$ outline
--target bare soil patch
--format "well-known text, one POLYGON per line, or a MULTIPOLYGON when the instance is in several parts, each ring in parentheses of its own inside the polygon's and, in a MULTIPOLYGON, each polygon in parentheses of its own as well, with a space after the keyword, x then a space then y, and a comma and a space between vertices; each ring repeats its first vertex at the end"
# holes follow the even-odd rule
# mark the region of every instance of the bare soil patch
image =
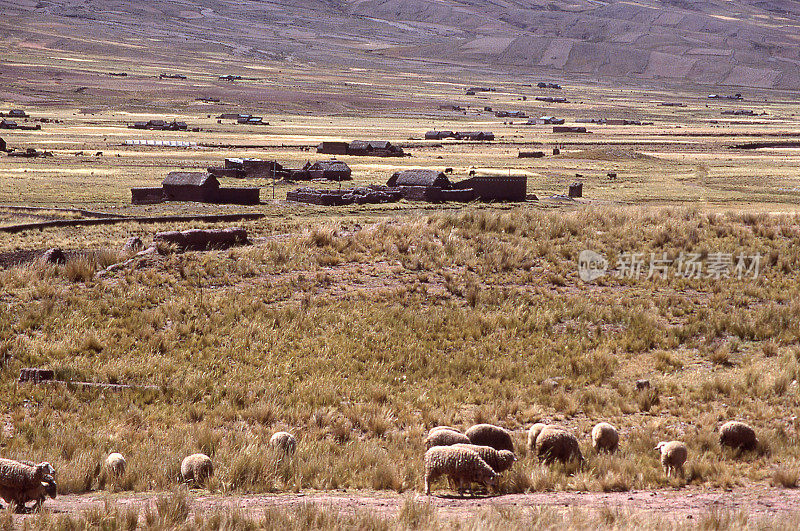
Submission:
MULTIPOLYGON (((760 486, 748 486, 729 490, 710 490, 687 488, 678 490, 638 491, 615 493, 547 492, 540 493, 461 498, 444 491, 429 497, 416 493, 405 494, 363 491, 353 492, 313 492, 230 496, 193 491, 190 497, 191 512, 199 512, 232 509, 240 510, 254 517, 267 508, 293 509, 305 504, 313 504, 345 514, 367 512, 393 519, 409 496, 419 502, 430 501, 440 516, 450 519, 467 519, 476 517, 480 512, 493 506, 526 510, 539 507, 573 509, 602 510, 606 509, 650 512, 677 520, 691 520, 711 510, 743 512, 752 518, 756 518, 800 511, 800 491, 760 486)), ((150 492, 141 494, 105 494, 65 495, 46 503, 47 510, 57 514, 77 514, 94 507, 100 507, 108 500, 121 506, 134 506, 141 511, 165 493, 150 492)))

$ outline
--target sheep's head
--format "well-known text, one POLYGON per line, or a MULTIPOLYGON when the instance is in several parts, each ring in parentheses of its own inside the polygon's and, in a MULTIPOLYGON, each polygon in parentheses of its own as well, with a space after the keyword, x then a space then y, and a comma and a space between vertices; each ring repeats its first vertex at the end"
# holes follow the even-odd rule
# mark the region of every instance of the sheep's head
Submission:
POLYGON ((508 450, 499 450, 498 453, 498 458, 500 471, 504 471, 510 468, 516 460, 514 453, 508 450))
POLYGON ((42 482, 45 492, 50 498, 55 499, 57 495, 57 485, 55 481, 52 476, 46 475, 42 482))
POLYGON ((660 452, 662 451, 662 449, 667 443, 666 441, 662 441, 661 443, 660 441, 654 449, 660 452))
POLYGON ((49 475, 54 477, 56 472, 55 470, 49 462, 43 462, 36 465, 37 470, 42 470, 44 475, 49 475))

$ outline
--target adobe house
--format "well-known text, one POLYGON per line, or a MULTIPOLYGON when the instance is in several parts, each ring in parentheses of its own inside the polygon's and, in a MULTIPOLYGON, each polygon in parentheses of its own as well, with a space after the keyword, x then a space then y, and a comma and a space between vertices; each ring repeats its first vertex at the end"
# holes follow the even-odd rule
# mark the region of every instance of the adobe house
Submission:
POLYGON ((465 188, 456 190, 452 189, 452 185, 445 173, 436 170, 422 169, 413 169, 397 172, 387 181, 387 186, 391 188, 398 188, 404 199, 411 200, 433 202, 452 201, 467 202, 475 199, 474 189, 465 188))
POLYGON ((384 157, 403 156, 404 154, 402 148, 395 146, 388 141, 367 141, 355 140, 350 143, 347 150, 347 154, 351 155, 372 156, 384 157))
POLYGON ((527 192, 527 178, 523 176, 482 175, 472 177, 461 181, 452 185, 456 189, 473 189, 478 200, 485 201, 525 201, 527 192))
POLYGON ((495 137, 494 133, 490 132, 456 132, 454 136, 458 140, 486 141, 493 141, 495 137))
POLYGON ((336 181, 352 180, 350 167, 345 162, 334 160, 316 162, 312 165, 307 165, 304 169, 308 171, 311 179, 324 179, 336 181))
POLYGON ((133 204, 140 204, 157 203, 165 201, 188 201, 225 204, 258 204, 260 200, 260 188, 221 188, 215 176, 199 172, 170 172, 164 180, 161 188, 135 188, 131 189, 133 204))
POLYGON ((436 170, 424 169, 411 169, 397 172, 393 174, 387 182, 387 186, 391 187, 408 186, 431 186, 446 189, 451 187, 451 182, 445 173, 436 170))
POLYGON ((437 131, 433 130, 435 131, 430 131, 426 132, 425 137, 426 140, 439 140, 453 137, 454 133, 451 131, 437 131))
POLYGON ((206 173, 196 172, 170 172, 164 180, 162 186, 166 200, 173 201, 187 201, 210 202, 215 198, 220 187, 219 182, 215 176, 206 173))
POLYGON ((330 141, 325 141, 317 146, 317 152, 322 154, 343 155, 348 154, 348 142, 330 141))
POLYGON ((23 110, 17 109, 11 109, 7 114, 8 117, 19 118, 26 118, 28 117, 27 113, 23 110))

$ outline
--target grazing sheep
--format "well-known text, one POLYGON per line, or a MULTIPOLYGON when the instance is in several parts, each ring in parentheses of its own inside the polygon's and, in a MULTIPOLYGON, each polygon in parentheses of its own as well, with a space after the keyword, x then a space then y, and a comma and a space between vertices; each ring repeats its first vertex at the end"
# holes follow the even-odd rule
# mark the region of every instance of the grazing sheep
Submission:
POLYGON ((434 427, 429 430, 428 434, 430 434, 434 432, 435 431, 445 429, 443 430, 448 430, 457 432, 461 433, 459 429, 454 427, 444 425, 440 425, 434 427))
POLYGON ((4 458, 0 458, 0 487, 6 487, 12 489, 25 490, 34 487, 40 483, 47 474, 53 475, 55 472, 52 466, 46 462, 35 464, 28 462, 22 462, 4 458))
POLYGON ((593 427, 591 434, 593 446, 598 452, 603 451, 611 453, 615 452, 617 450, 619 442, 619 435, 615 427, 606 422, 602 422, 593 427))
POLYGON ((722 425, 719 430, 720 436, 720 445, 743 450, 753 450, 756 446, 758 441, 754 429, 750 426, 742 422, 736 421, 729 421, 722 425))
POLYGON ((57 485, 53 477, 49 474, 45 474, 42 481, 23 490, 0 486, 0 497, 10 505, 17 511, 21 511, 25 509, 25 504, 30 501, 36 501, 31 510, 37 510, 44 502, 47 496, 55 500, 57 493, 57 485))
POLYGON ((555 461, 559 461, 565 463, 573 459, 577 459, 580 463, 584 460, 579 447, 578 440, 574 435, 563 428, 554 426, 546 426, 539 434, 536 440, 536 444, 539 460, 549 464, 555 461))
POLYGON ((291 434, 283 430, 272 435, 269 442, 270 446, 286 455, 293 455, 296 448, 296 438, 291 434))
POLYGON ((514 449, 513 441, 509 432, 501 427, 489 424, 480 424, 470 427, 465 433, 473 445, 488 446, 497 450, 507 450, 513 453, 514 449))
POLYGON ((548 425, 543 423, 536 423, 532 425, 528 432, 528 448, 532 455, 536 449, 536 440, 541 432, 544 428, 548 427, 548 425))
POLYGON ((427 450, 424 457, 425 469, 425 493, 429 495, 431 490, 431 483, 440 476, 447 475, 455 484, 461 496, 465 487, 474 482, 483 484, 487 488, 491 485, 495 485, 498 475, 476 452, 468 449, 450 446, 437 446, 427 450))
POLYGON ((471 444, 457 444, 452 447, 464 448, 475 451, 495 472, 499 474, 511 468, 516 459, 514 453, 508 450, 497 450, 491 447, 471 444))
POLYGON ((126 468, 126 461, 122 454, 116 452, 109 454, 105 461, 105 467, 109 473, 112 477, 117 478, 121 477, 124 473, 126 468))
POLYGON ((425 440, 425 444, 426 450, 438 446, 450 446, 454 444, 471 444, 470 440, 466 435, 454 430, 443 428, 431 430, 425 440))
POLYGON ((655 449, 661 451, 661 463, 668 478, 673 473, 679 472, 682 478, 684 475, 684 469, 683 467, 688 455, 688 451, 686 446, 683 442, 677 441, 663 441, 658 443, 655 449))
POLYGON ((186 457, 182 462, 181 467, 181 475, 184 482, 200 485, 213 475, 213 465, 211 459, 206 455, 201 453, 197 453, 186 457))

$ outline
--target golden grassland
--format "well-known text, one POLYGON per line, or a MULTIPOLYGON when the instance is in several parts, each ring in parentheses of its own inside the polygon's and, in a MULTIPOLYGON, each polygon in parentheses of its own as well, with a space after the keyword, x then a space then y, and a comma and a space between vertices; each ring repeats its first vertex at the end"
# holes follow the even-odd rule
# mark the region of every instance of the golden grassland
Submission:
MULTIPOLYGON (((48 229, 0 236, 0 252, 58 247, 97 252, 59 266, 27 265, 0 270, 0 395, 5 403, 0 441, 3 456, 47 460, 55 464, 61 493, 169 490, 176 484, 181 457, 198 450, 213 456, 217 472, 207 488, 224 494, 346 489, 421 490, 423 437, 431 426, 494 422, 513 430, 520 460, 500 483, 500 493, 571 490, 606 491, 770 484, 794 489, 800 478, 797 407, 800 370, 798 276, 798 149, 730 150, 731 143, 796 139, 800 134, 793 95, 753 91, 745 102, 710 102, 695 90, 564 83, 569 104, 554 106, 534 101, 533 78, 424 74, 270 70, 270 79, 233 85, 217 81, 212 71, 225 63, 198 66, 189 88, 152 79, 166 66, 126 64, 130 79, 107 78, 115 63, 86 55, 87 70, 57 82, 51 103, 35 98, 26 106, 11 98, 5 108, 24 106, 33 116, 58 119, 37 132, 1 132, 10 146, 51 150, 53 159, 0 159, 0 204, 85 208, 131 215, 255 211, 267 217, 245 223, 254 245, 224 251, 173 253, 137 258, 117 272, 96 276, 98 270, 131 257, 118 251, 133 234, 149 241, 155 231, 210 227, 205 223, 136 224, 48 229), (386 139, 405 145, 411 157, 392 159, 346 157, 356 185, 384 183, 393 171, 409 167, 454 168, 454 180, 475 171, 527 175, 529 191, 543 199, 520 206, 391 204, 330 209, 285 203, 286 185, 276 186, 274 202, 269 180, 223 181, 224 186, 260 185, 264 204, 253 207, 188 204, 129 206, 131 186, 158 186, 168 171, 215 166, 228 156, 275 158, 291 167, 321 158, 307 147, 334 139, 386 139), (585 248, 614 258, 624 252, 763 254, 759 279, 605 279, 586 285, 577 276, 577 256, 585 248), (539 419, 564 424, 580 436, 586 464, 544 467, 525 450, 525 429, 539 419), (504 124, 483 106, 568 118, 622 118, 654 121, 652 126, 588 126, 589 135, 556 135, 550 127, 504 124), (20 367, 52 367, 59 379, 155 386, 159 389, 113 391, 58 384, 17 384, 20 367), (740 455, 720 447, 714 430, 734 417, 756 426, 761 442, 757 449, 740 455), (686 440, 691 454, 685 479, 665 479, 653 447, 659 440, 686 440), (611 457, 590 449, 588 433, 599 420, 612 421, 622 432, 622 450, 611 457), (426 129, 494 130, 499 140, 490 144, 422 141, 426 129), (165 117, 183 119, 200 132, 143 132, 125 128, 129 122, 165 117), (281 428, 300 438, 294 459, 280 459, 266 443, 281 428), (111 450, 125 453, 129 467, 121 481, 111 485, 99 465, 111 450), (240 111, 263 114, 270 126, 257 127, 217 123, 216 114, 240 111), (186 149, 122 146, 125 139, 189 140, 208 145, 186 149), (577 179, 585 182, 583 203, 547 200, 577 179), (726 118, 720 112, 738 107, 766 112, 766 116, 726 118), (467 98, 463 90, 469 85, 497 85, 498 92, 467 98), (544 159, 518 159, 519 150, 545 150, 544 159), (223 96, 219 105, 194 102, 204 92, 223 96), (634 381, 649 378, 653 389, 636 392, 634 381), (688 107, 661 107, 659 101, 685 101, 688 107), (466 112, 441 110, 443 104, 464 105, 466 112)), ((185 493, 177 492, 140 515, 115 505, 77 515, 40 515, 24 523, 32 528, 151 527, 411 528, 676 527, 675 522, 647 513, 488 509, 476 521, 453 522, 426 505, 409 500, 395 520, 333 512, 310 505, 296 511, 268 510, 262 518, 228 511, 189 515, 185 493)), ((699 529, 795 526, 793 518, 753 521, 746 513, 710 513, 693 523, 699 529)), ((22 212, 0 208, 0 225, 75 216, 62 211, 22 212)), ((26 94, 38 90, 34 74, 7 87, 26 94)), ((41 68, 71 70, 44 50, 41 68)), ((28 63, 38 52, 23 49, 7 60, 28 63)))
MULTIPOLYGON (((348 220, 314 222, 286 233, 281 221, 248 222, 256 244, 226 251, 158 255, 138 259, 118 272, 95 278, 95 269, 117 259, 110 250, 97 263, 82 258, 60 266, 29 265, 1 272, 3 378, 0 393, 7 405, 2 441, 4 456, 50 460, 58 471, 62 494, 109 488, 100 466, 107 452, 122 451, 130 465, 116 489, 143 491, 174 486, 182 457, 198 450, 213 456, 217 469, 209 488, 223 492, 269 492, 308 489, 390 489, 400 492, 420 489, 424 432, 438 423, 466 427, 476 422, 494 422, 513 429, 520 460, 501 482, 500 493, 552 490, 619 491, 693 484, 719 488, 760 482, 796 487, 800 468, 796 411, 800 362, 797 284, 797 218, 791 215, 705 214, 693 209, 584 208, 573 212, 548 212, 522 207, 504 211, 472 209, 384 220, 358 227, 348 220), (765 258, 759 279, 604 279, 588 286, 577 278, 577 254, 586 247, 613 257, 623 252, 761 253, 765 258), (525 428, 542 419, 566 425, 580 436, 586 465, 542 467, 525 449, 525 428), (157 385, 159 390, 103 391, 70 386, 16 384, 20 367, 49 366, 65 380, 157 385), (762 441, 756 451, 739 455, 719 447, 715 430, 722 421, 735 418, 754 424, 762 441), (686 441, 691 451, 686 478, 667 480, 661 470, 654 444, 673 437, 686 441), (622 450, 612 457, 591 451, 587 434, 598 420, 609 420, 622 431, 622 450), (287 428, 300 438, 294 459, 281 461, 267 445, 270 434, 287 428), (633 387, 637 378, 650 378, 654 388, 640 393, 633 387)), ((124 241, 126 227, 103 228, 109 240, 124 241)))

